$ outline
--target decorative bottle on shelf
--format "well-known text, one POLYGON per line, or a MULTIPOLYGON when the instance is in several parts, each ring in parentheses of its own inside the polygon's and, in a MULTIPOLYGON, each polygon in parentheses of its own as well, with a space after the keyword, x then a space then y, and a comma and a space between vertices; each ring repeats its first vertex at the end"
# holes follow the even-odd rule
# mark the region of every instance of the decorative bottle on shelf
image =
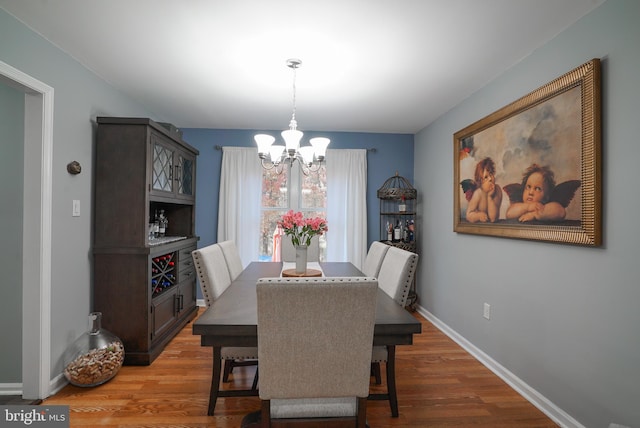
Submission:
POLYGON ((113 378, 118 372, 124 361, 124 347, 122 341, 116 336, 110 332, 101 328, 102 312, 93 312, 89 314, 90 329, 78 338, 64 354, 64 375, 71 384, 82 387, 90 387, 102 384, 113 378))
POLYGON ((166 227, 167 223, 163 208, 162 210, 161 208, 158 218, 159 230, 159 237, 165 237, 166 227))
POLYGON ((156 209, 154 216, 154 223, 153 221, 154 226, 153 230, 154 234, 154 237, 157 238, 159 237, 159 219, 157 210, 156 209))
POLYGON ((404 193, 401 197, 401 201, 399 205, 398 206, 399 212, 406 212, 406 205, 404 193))
POLYGON ((165 236, 169 236, 168 232, 169 232, 168 228, 168 224, 169 222, 168 218, 165 213, 164 217, 164 221, 163 219, 164 225, 164 234, 165 236))
POLYGON ((387 237, 387 241, 392 241, 393 239, 393 229, 392 225, 388 222, 386 223, 387 237))
POLYGON ((398 220, 396 225, 394 229, 394 232, 393 241, 397 241, 396 242, 401 240, 401 230, 400 221, 398 220))
POLYGON ((414 220, 411 220, 408 225, 409 235, 409 241, 412 242, 415 240, 415 224, 414 220))

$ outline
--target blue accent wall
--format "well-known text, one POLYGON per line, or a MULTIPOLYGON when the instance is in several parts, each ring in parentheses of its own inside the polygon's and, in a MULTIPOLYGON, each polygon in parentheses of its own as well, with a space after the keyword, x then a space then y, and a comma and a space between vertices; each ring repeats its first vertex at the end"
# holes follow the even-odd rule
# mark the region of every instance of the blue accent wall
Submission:
MULTIPOLYGON (((318 136, 324 136, 331 139, 330 149, 375 149, 375 152, 369 151, 367 157, 367 177, 368 243, 379 239, 379 203, 375 193, 388 178, 398 173, 413 183, 414 169, 414 136, 410 134, 389 134, 338 132, 316 132, 306 131, 302 144, 307 144, 308 139, 318 136)), ((217 242, 218 204, 222 151, 214 149, 216 145, 223 146, 256 147, 252 136, 261 131, 249 130, 192 129, 183 129, 183 139, 200 151, 197 163, 196 192, 196 233, 200 238, 199 247, 217 242)), ((266 131, 277 137, 280 131, 266 131)))

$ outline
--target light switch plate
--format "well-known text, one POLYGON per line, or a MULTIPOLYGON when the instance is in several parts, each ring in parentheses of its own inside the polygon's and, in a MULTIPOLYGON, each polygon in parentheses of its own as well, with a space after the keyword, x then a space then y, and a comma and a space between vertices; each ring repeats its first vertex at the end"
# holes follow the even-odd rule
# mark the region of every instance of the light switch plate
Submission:
POLYGON ((485 319, 490 320, 490 313, 491 309, 490 304, 486 303, 484 303, 483 316, 485 319))

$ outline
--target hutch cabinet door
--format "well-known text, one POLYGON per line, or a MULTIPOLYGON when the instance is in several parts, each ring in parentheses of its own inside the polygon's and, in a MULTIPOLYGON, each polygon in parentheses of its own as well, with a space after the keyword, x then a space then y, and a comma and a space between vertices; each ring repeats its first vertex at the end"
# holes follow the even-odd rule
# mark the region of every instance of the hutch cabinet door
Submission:
POLYGON ((183 283, 180 285, 178 293, 179 303, 179 315, 182 316, 185 311, 192 309, 196 304, 196 287, 195 278, 189 282, 183 283))
POLYGON ((152 316, 151 314, 152 332, 152 341, 159 337, 168 329, 172 327, 177 318, 177 310, 179 302, 176 286, 173 289, 164 293, 160 296, 153 299, 151 306, 152 316))
POLYGON ((186 152, 180 151, 176 152, 175 173, 176 197, 183 199, 194 199, 195 193, 195 165, 196 163, 195 156, 186 152))
POLYGON ((161 137, 155 133, 151 133, 151 154, 152 158, 151 177, 151 193, 165 196, 174 194, 174 145, 161 137))

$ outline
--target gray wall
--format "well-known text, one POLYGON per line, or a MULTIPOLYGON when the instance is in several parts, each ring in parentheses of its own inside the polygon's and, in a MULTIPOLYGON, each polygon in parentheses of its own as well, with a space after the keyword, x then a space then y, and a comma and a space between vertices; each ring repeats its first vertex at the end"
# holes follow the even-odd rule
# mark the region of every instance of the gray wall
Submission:
POLYGON ((0 202, 0 240, 2 244, 2 256, 0 256, 0 271, 2 275, 0 282, 0 325, 13 327, 0 329, 0 343, 6 344, 0 354, 0 383, 21 383, 22 360, 22 331, 20 327, 22 319, 22 275, 23 179, 23 155, 24 94, 0 82, 0 202))
POLYGON ((640 25, 640 3, 635 0, 610 0, 423 130, 415 138, 415 184, 422 193, 423 240, 418 282, 422 305, 436 317, 587 427, 606 427, 613 422, 635 427, 640 426, 640 309, 640 265, 637 251, 640 232, 635 214, 640 211, 640 200, 634 192, 636 162, 640 157, 640 25), (453 177, 453 137, 454 133, 591 59, 601 57, 603 82, 603 216, 604 246, 595 248, 459 234, 453 232, 453 207, 452 182, 442 178, 453 177), (491 303, 491 321, 482 318, 483 302, 491 303))
MULTIPOLYGON (((100 115, 152 117, 160 121, 164 118, 154 116, 152 112, 135 103, 130 97, 117 91, 71 58, 0 9, 0 60, 54 88, 53 169, 52 222, 51 327, 51 369, 54 377, 62 372, 61 356, 68 345, 88 328, 88 314, 91 310, 91 270, 90 266, 93 171, 92 170, 95 118, 100 115), (75 159, 82 165, 82 174, 74 176, 67 173, 66 164, 75 159), (81 217, 71 217, 71 209, 74 198, 81 200, 81 217)), ((15 257, 15 248, 4 245, 0 247, 0 260, 15 257)), ((22 204, 16 197, 8 202, 12 204, 22 204)), ((17 312, 6 317, 20 318, 17 312)))

